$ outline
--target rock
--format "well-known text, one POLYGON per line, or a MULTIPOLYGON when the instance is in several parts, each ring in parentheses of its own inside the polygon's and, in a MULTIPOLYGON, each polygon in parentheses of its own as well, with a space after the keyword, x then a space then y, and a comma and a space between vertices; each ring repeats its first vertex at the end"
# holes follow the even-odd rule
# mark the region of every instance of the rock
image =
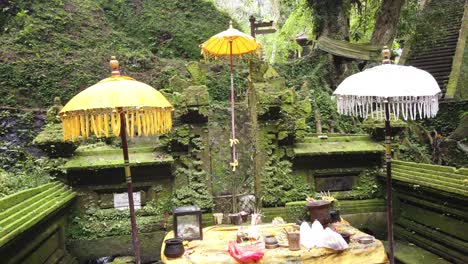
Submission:
POLYGON ((267 80, 269 79, 273 79, 281 77, 280 76, 274 68, 270 66, 268 66, 268 68, 264 74, 263 73, 263 78, 267 80))
POLYGON ((205 105, 209 105, 209 96, 208 89, 206 85, 198 85, 196 86, 190 86, 183 92, 182 96, 182 100, 188 108, 189 107, 200 106, 205 105))
POLYGON ((193 84, 198 85, 206 85, 207 79, 207 67, 206 65, 199 62, 192 61, 188 63, 186 67, 192 78, 193 84))
POLYGON ((173 92, 182 92, 190 85, 188 81, 182 78, 178 75, 173 75, 169 80, 169 85, 173 92))
POLYGON ((44 127, 44 128, 37 136, 33 141, 34 145, 43 151, 50 157, 68 157, 72 155, 75 150, 78 146, 78 143, 70 141, 63 141, 63 131, 61 123, 50 123, 44 127))

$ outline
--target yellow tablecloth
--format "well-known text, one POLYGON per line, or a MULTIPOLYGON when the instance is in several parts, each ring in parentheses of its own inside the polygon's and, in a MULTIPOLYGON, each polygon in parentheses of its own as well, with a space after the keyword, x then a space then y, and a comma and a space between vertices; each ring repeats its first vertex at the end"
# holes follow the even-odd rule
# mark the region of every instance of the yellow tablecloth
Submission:
MULTIPOLYGON (((296 264, 303 263, 338 264, 370 264, 387 263, 388 261, 382 242, 376 239, 372 244, 361 244, 352 240, 347 250, 341 251, 336 251, 325 248, 313 248, 309 250, 303 247, 298 251, 291 251, 286 247, 280 247, 273 249, 265 249, 265 253, 262 259, 258 263, 263 263, 267 264, 276 263, 292 263, 296 264)), ((167 259, 164 255, 165 242, 161 250, 161 258, 163 263, 170 264, 184 264, 188 263, 195 264, 204 264, 225 263, 234 264, 238 263, 235 259, 230 256, 227 249, 229 241, 235 241, 237 232, 239 226, 212 226, 203 229, 203 241, 200 241, 197 246, 190 250, 193 252, 176 259, 167 259)), ((261 225, 261 233, 267 233, 271 231, 281 232, 285 227, 292 226, 292 223, 275 227, 271 225, 261 225)), ((354 234, 351 238, 366 235, 366 234, 346 224, 346 229, 354 234)), ((171 231, 166 235, 165 239, 173 238, 173 232, 171 231)))

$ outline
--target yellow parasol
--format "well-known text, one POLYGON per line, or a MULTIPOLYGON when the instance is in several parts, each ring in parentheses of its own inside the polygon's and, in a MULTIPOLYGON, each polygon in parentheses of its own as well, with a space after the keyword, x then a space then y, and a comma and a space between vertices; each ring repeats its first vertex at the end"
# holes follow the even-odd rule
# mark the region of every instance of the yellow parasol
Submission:
POLYGON ((128 190, 129 205, 131 218, 133 247, 135 255, 136 263, 140 263, 140 253, 134 207, 132 184, 128 153, 128 149, 126 136, 156 135, 165 133, 171 130, 172 126, 171 116, 173 107, 161 93, 148 85, 137 81, 131 77, 121 76, 118 68, 119 64, 115 57, 111 57, 110 65, 112 72, 112 76, 103 80, 79 93, 68 102, 58 114, 63 122, 63 132, 64 140, 74 140, 88 137, 93 133, 98 137, 120 136, 123 150, 125 173, 128 190))
POLYGON ((231 93, 230 97, 231 101, 231 133, 230 146, 232 149, 232 162, 229 164, 232 166, 232 170, 235 172, 238 162, 236 156, 235 145, 240 142, 235 136, 234 94, 233 73, 233 56, 240 56, 257 52, 260 46, 253 37, 233 28, 231 21, 228 29, 213 36, 201 45, 202 53, 205 58, 214 57, 215 59, 219 57, 229 57, 230 61, 231 87, 231 93))

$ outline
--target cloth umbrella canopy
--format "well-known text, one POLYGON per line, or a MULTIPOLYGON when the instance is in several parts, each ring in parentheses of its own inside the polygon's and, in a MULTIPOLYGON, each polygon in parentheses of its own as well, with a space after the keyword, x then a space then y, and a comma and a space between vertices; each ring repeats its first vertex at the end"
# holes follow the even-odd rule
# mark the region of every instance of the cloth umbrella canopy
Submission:
POLYGON ((132 231, 132 240, 136 263, 140 263, 140 254, 134 206, 132 185, 126 136, 156 135, 165 133, 171 130, 173 122, 171 118, 173 107, 160 92, 148 85, 137 81, 131 77, 121 76, 118 67, 118 61, 112 56, 110 63, 112 76, 103 80, 79 93, 70 100, 58 114, 63 123, 63 132, 64 140, 76 140, 80 138, 86 138, 93 134, 99 137, 120 136, 122 145, 126 180, 127 184, 132 231))
MULTIPOLYGON (((236 146, 239 142, 235 134, 235 107, 234 88, 233 57, 241 57, 248 54, 256 53, 260 46, 253 37, 233 28, 231 21, 228 29, 213 36, 200 45, 203 55, 206 59, 212 57, 215 59, 222 57, 229 57, 230 63, 230 90, 231 112, 231 131, 230 146, 232 150, 232 161, 230 164, 234 173, 238 164, 236 153, 236 146)), ((235 210, 235 185, 233 182, 233 210, 235 210)))
POLYGON ((386 46, 382 52, 384 57, 383 64, 353 75, 345 79, 337 88, 333 93, 337 98, 337 107, 340 114, 356 116, 366 118, 370 115, 375 118, 380 119, 385 119, 386 167, 387 203, 387 224, 390 254, 390 262, 394 264, 393 217, 391 184, 391 145, 390 122, 390 112, 396 119, 401 115, 405 120, 409 119, 426 118, 434 117, 437 113, 438 109, 438 99, 441 91, 434 77, 425 71, 409 66, 391 65, 389 58, 390 52, 386 46))

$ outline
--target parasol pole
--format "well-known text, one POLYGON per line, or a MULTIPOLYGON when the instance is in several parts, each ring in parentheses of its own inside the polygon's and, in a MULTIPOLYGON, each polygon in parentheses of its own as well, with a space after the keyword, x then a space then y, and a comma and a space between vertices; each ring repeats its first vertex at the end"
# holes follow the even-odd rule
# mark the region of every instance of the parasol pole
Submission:
POLYGON ((230 53, 230 85, 231 91, 230 95, 231 103, 231 132, 232 136, 231 140, 232 156, 232 161, 231 165, 233 166, 232 174, 233 176, 232 193, 233 213, 235 213, 236 209, 236 196, 235 198, 236 191, 236 187, 234 179, 235 171, 237 165, 236 152, 236 148, 235 125, 235 105, 234 90, 233 63, 232 40, 229 41, 230 53))
POLYGON ((125 114, 123 108, 119 107, 118 111, 120 115, 120 135, 122 148, 123 152, 125 173, 129 203, 130 214, 132 234, 132 241, 133 249, 135 257, 135 263, 140 264, 140 247, 137 235, 138 231, 136 221, 134 205, 133 194, 133 190, 132 183, 130 166, 129 161, 128 148, 126 136, 126 121, 125 114))
POLYGON ((385 110, 385 141, 386 147, 385 151, 386 161, 386 177, 387 209, 387 227, 389 246, 389 250, 390 264, 394 264, 394 247, 393 224, 393 215, 392 192, 392 184, 391 161, 391 135, 390 116, 389 111, 388 100, 384 100, 385 110))
MULTIPOLYGON (((387 97, 384 101, 385 121, 385 142, 386 146, 385 150, 386 168, 386 183, 387 205, 387 228, 389 247, 389 252, 390 264, 394 264, 394 246, 393 223, 393 212, 392 189, 392 184, 391 161, 391 132, 390 119, 389 102, 387 97)), ((390 51, 387 46, 384 46, 382 51, 383 59, 382 64, 390 64, 390 51)))

